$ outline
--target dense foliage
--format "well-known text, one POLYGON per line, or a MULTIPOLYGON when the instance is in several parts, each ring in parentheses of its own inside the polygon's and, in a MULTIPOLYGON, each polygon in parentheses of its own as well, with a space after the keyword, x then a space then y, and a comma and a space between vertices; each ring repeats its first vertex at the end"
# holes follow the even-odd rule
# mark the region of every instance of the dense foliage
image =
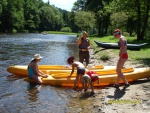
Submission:
POLYGON ((51 30, 55 30, 59 31, 63 27, 64 23, 63 19, 62 14, 58 9, 53 6, 52 6, 47 3, 43 3, 43 1, 41 0, 0 0, 0 32, 11 32, 15 31, 20 32, 33 32, 51 30))
POLYGON ((130 36, 134 34, 137 36, 137 40, 142 40, 145 38, 150 38, 148 35, 150 31, 149 32, 150 26, 150 17, 149 19, 150 13, 150 0, 132 0, 134 1, 128 0, 76 0, 78 1, 74 3, 73 11, 77 12, 81 10, 84 11, 93 11, 96 17, 96 23, 95 27, 97 28, 99 37, 100 36, 103 35, 107 35, 112 34, 115 28, 119 28, 124 32, 130 33, 129 34, 130 36))
POLYGON ((134 1, 128 0, 76 0, 72 8, 71 12, 58 8, 49 4, 49 2, 45 3, 41 0, 0 0, 0 32, 31 32, 54 31, 65 31, 80 32, 81 30, 85 30, 92 34, 96 33, 98 36, 109 35, 113 33, 114 29, 118 28, 122 30, 122 32, 127 34, 130 36, 137 36, 137 40, 142 40, 145 38, 149 38, 150 32, 150 0, 132 0, 134 1))

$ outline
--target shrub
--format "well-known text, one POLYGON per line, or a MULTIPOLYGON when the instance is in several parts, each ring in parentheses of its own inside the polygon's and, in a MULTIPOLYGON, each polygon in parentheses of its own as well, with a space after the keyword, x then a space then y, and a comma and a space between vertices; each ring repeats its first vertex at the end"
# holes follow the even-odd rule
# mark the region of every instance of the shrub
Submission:
POLYGON ((18 30, 14 29, 13 28, 12 33, 17 33, 17 31, 18 30))
POLYGON ((110 59, 110 58, 107 54, 103 54, 100 58, 100 60, 101 60, 105 61, 110 59))
POLYGON ((72 32, 72 30, 68 27, 63 27, 61 30, 61 32, 72 32))

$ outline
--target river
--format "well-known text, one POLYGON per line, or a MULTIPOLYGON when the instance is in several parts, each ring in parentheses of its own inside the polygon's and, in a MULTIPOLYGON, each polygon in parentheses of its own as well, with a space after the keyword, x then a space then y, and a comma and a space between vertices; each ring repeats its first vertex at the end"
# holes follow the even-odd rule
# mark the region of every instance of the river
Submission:
POLYGON ((73 97, 74 92, 69 88, 59 87, 48 85, 34 86, 30 86, 28 82, 24 81, 24 78, 20 78, 8 72, 7 71, 7 67, 13 65, 27 65, 31 60, 34 54, 39 53, 43 58, 39 64, 60 65, 67 65, 66 61, 69 56, 75 56, 77 61, 78 59, 78 48, 76 44, 76 36, 70 35, 65 35, 49 34, 43 35, 45 34, 34 34, 30 33, 32 34, 0 34, 0 112, 3 113, 42 113, 40 112, 47 113, 64 113, 68 112, 66 106, 71 100, 73 97))

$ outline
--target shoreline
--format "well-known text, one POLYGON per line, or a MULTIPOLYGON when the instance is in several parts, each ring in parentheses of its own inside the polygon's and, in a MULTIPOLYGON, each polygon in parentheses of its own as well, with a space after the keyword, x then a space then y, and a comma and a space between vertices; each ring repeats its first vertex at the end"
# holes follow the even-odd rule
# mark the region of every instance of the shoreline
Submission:
MULTIPOLYGON (((129 83, 131 84, 126 90, 122 90, 123 88, 122 83, 121 86, 119 89, 115 89, 114 87, 110 86, 105 87, 100 90, 94 90, 97 91, 95 95, 95 100, 92 104, 95 111, 94 113, 102 112, 103 113, 141 113, 148 113, 150 109, 150 99, 149 101, 150 95, 150 78, 144 78, 146 79, 142 79, 129 83)), ((111 59, 108 61, 104 62, 99 60, 99 62, 97 59, 95 54, 94 53, 94 49, 91 49, 90 52, 92 60, 91 58, 91 60, 95 65, 99 64, 108 65, 112 65, 116 66, 116 64, 118 60, 119 57, 117 57, 112 53, 108 51, 110 50, 104 50, 111 55, 111 59)), ((134 62, 130 60, 127 60, 124 66, 127 67, 132 67, 136 68, 141 67, 149 67, 144 65, 138 62, 134 62)))
MULTIPOLYGON (((87 92, 72 92, 71 97, 69 104, 68 106, 67 104, 66 112, 73 113, 149 113, 150 107, 150 99, 149 101, 150 95, 150 78, 144 78, 146 79, 141 79, 130 83, 130 85, 126 90, 122 90, 123 88, 123 84, 121 84, 120 88, 116 90, 114 87, 110 86, 109 86, 94 88, 95 92, 96 93, 92 96, 90 96, 90 93, 91 89, 89 88, 87 92)), ((95 54, 94 53, 94 49, 90 49, 90 64, 99 65, 101 64, 105 66, 109 65, 116 66, 116 64, 118 60, 119 57, 117 57, 109 50, 105 50, 110 56, 111 54, 111 59, 105 62, 97 59, 100 57, 95 54)), ((130 60, 129 60, 125 62, 125 67, 132 67, 136 68, 141 67, 149 67, 147 66, 143 66, 145 65, 138 62, 134 62, 130 60)))

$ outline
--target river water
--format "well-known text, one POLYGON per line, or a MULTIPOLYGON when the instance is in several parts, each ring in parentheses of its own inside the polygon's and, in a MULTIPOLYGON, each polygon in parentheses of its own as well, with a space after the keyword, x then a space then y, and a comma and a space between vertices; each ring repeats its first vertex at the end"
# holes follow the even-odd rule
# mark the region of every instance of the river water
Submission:
POLYGON ((38 53, 42 55, 44 57, 39 64, 60 65, 66 65, 66 59, 70 56, 75 56, 77 61, 78 59, 78 48, 76 44, 76 36, 69 35, 65 35, 47 34, 46 35, 40 34, 0 34, 0 112, 3 113, 42 113, 40 112, 47 113, 67 113, 66 106, 70 101, 72 97, 73 98, 72 94, 74 94, 71 89, 62 87, 51 86, 51 85, 32 86, 22 78, 16 77, 18 76, 13 75, 6 70, 8 66, 13 65, 27 65, 31 60, 34 54, 38 53))

